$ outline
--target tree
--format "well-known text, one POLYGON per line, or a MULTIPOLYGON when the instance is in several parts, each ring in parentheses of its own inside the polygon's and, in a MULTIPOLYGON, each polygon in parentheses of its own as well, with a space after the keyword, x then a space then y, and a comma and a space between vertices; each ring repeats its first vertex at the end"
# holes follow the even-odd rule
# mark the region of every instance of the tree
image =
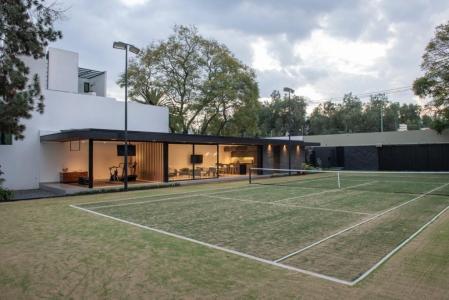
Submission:
POLYGON ((336 105, 330 101, 326 101, 315 108, 312 113, 309 119, 310 126, 309 131, 310 135, 323 134, 331 134, 340 133, 343 127, 341 120, 341 115, 339 112, 340 106, 336 105))
POLYGON ((51 6, 46 6, 44 0, 3 0, 0 6, 0 125, 0 131, 6 133, 14 135, 15 139, 23 139, 25 126, 21 121, 32 117, 33 110, 43 114, 44 108, 44 98, 41 93, 38 74, 34 74, 29 82, 29 70, 19 56, 31 56, 36 59, 41 58, 45 55, 45 48, 50 42, 62 37, 62 33, 53 28, 54 21, 61 16, 61 12, 56 10, 51 6))
POLYGON ((419 105, 413 104, 404 104, 400 107, 399 111, 400 117, 400 123, 405 124, 407 124, 407 128, 410 130, 416 130, 420 129, 422 123, 420 113, 421 115, 421 108, 419 105))
POLYGON ((286 94, 282 99, 279 91, 276 90, 271 93, 271 101, 264 103, 259 114, 259 125, 262 134, 271 136, 276 135, 285 135, 290 132, 293 135, 298 135, 303 134, 306 122, 306 109, 307 105, 304 97, 294 95, 289 97, 286 94))
MULTIPOLYGON (((195 27, 175 26, 174 32, 168 39, 150 46, 134 61, 129 65, 129 82, 131 99, 140 102, 155 105, 163 105, 168 107, 170 111, 170 128, 172 132, 178 132, 187 133, 191 131, 203 134, 215 134, 219 135, 229 132, 243 134, 235 126, 240 122, 233 117, 248 120, 247 128, 254 128, 258 118, 246 118, 247 107, 255 107, 259 94, 254 71, 236 59, 227 47, 213 40, 207 39, 200 35, 195 27)), ((124 84, 123 75, 119 80, 120 85, 124 84)), ((244 133, 245 134, 255 133, 253 129, 244 133)))
MULTIPOLYGON (((144 104, 155 105, 163 105, 163 94, 160 86, 158 86, 157 77, 157 71, 156 67, 159 57, 154 45, 150 45, 139 57, 139 63, 133 61, 128 68, 128 83, 129 87, 128 94, 131 100, 144 104)), ((125 85, 125 74, 122 74, 118 81, 119 86, 123 88, 125 85)))
POLYGON ((424 76, 416 79, 413 84, 413 89, 416 95, 423 97, 431 97, 432 101, 427 105, 435 111, 435 118, 432 127, 439 132, 449 127, 449 22, 436 27, 435 35, 428 44, 422 57, 423 60, 421 66, 422 70, 425 71, 424 76))
POLYGON ((422 126, 426 128, 430 128, 432 125, 433 120, 432 117, 426 114, 422 116, 422 126))
MULTIPOLYGON (((380 94, 370 95, 370 99, 365 108, 364 125, 363 132, 377 132, 381 131, 381 119, 382 121, 381 115, 385 116, 386 111, 389 103, 388 98, 385 94, 379 93, 380 94)), ((389 126, 384 123, 384 130, 389 126)), ((382 120, 385 121, 385 119, 382 120)))
POLYGON ((350 133, 355 132, 359 132, 361 128, 363 115, 363 105, 359 98, 350 93, 343 96, 343 103, 340 107, 339 111, 344 128, 343 127, 344 132, 350 133))

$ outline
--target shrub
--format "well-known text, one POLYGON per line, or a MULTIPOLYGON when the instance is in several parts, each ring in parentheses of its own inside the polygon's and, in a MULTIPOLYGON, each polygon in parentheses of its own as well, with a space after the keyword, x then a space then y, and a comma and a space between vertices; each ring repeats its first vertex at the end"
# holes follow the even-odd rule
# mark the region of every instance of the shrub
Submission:
MULTIPOLYGON (((3 187, 1 186, 4 181, 4 179, 0 177, 0 202, 3 201, 7 201, 12 200, 12 199, 14 195, 12 191, 5 189, 1 188, 3 187)), ((4 174, 0 168, 0 176, 4 174)))

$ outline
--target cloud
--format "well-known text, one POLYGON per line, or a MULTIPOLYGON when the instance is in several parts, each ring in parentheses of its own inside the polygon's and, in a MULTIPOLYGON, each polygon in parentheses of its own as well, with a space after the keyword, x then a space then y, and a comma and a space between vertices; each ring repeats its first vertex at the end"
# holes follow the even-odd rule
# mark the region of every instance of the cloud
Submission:
POLYGON ((252 67, 257 70, 262 72, 267 71, 280 71, 282 70, 280 62, 278 58, 274 54, 269 52, 268 42, 262 38, 259 38, 251 44, 251 48, 253 52, 252 59, 252 67))
POLYGON ((130 7, 139 6, 144 4, 148 2, 148 0, 120 0, 120 2, 124 4, 126 6, 130 7))
MULTIPOLYGON (((441 0, 426 1, 422 0, 377 0, 373 1, 355 0, 293 0, 277 1, 263 0, 229 1, 197 0, 184 1, 180 0, 70 0, 63 3, 69 8, 66 20, 56 24, 64 33, 64 38, 53 46, 80 52, 80 61, 83 66, 108 71, 108 90, 110 95, 121 97, 123 91, 114 83, 125 66, 122 52, 112 49, 113 40, 123 40, 143 47, 155 41, 167 38, 175 24, 196 25, 202 35, 223 42, 242 61, 255 69, 259 83, 261 97, 268 97, 273 89, 289 86, 309 97, 322 99, 341 96, 348 92, 361 93, 410 85, 421 73, 420 66, 421 56, 437 25, 446 21, 449 14, 449 2, 441 0)), ((401 101, 416 101, 411 93, 391 96, 401 101)))
POLYGON ((359 41, 354 41, 346 39, 333 37, 321 29, 313 32, 309 39, 299 42, 294 46, 296 55, 300 57, 304 64, 310 68, 314 66, 317 68, 323 68, 331 69, 338 72, 359 75, 365 75, 378 76, 378 72, 373 67, 378 61, 386 56, 388 49, 393 46, 395 40, 390 40, 386 43, 382 43, 359 41))

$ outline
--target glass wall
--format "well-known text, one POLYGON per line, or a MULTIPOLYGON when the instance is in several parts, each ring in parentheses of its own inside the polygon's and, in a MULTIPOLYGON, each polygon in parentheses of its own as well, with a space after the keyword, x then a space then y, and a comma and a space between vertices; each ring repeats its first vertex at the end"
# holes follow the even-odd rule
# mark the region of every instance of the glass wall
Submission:
POLYGON ((191 160, 193 153, 193 144, 168 144, 168 177, 169 181, 180 180, 184 180, 193 179, 193 165, 191 160))
POLYGON ((168 177, 169 181, 198 179, 216 178, 222 176, 235 176, 248 174, 249 168, 257 166, 258 156, 257 146, 237 145, 226 145, 182 144, 169 144, 168 151, 168 177))
POLYGON ((194 152, 196 159, 194 166, 194 170, 195 179, 212 178, 217 177, 217 145, 200 145, 196 144, 194 147, 194 152))
POLYGON ((244 175, 248 173, 250 167, 256 167, 258 158, 257 157, 257 146, 235 145, 219 145, 219 165, 218 163, 219 176, 227 176, 244 175))

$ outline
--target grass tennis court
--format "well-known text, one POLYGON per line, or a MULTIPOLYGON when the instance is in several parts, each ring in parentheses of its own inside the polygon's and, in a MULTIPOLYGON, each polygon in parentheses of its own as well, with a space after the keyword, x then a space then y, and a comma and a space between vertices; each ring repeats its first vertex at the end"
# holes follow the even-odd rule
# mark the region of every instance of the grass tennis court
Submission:
POLYGON ((449 207, 449 174, 340 173, 341 187, 337 186, 336 173, 317 173, 297 176, 274 176, 253 178, 252 184, 236 187, 208 189, 154 196, 144 195, 126 198, 114 197, 110 200, 73 206, 83 210, 124 222, 165 233, 270 264, 341 283, 353 285, 367 276, 381 263, 400 249, 401 245, 416 235, 430 222, 449 207))

